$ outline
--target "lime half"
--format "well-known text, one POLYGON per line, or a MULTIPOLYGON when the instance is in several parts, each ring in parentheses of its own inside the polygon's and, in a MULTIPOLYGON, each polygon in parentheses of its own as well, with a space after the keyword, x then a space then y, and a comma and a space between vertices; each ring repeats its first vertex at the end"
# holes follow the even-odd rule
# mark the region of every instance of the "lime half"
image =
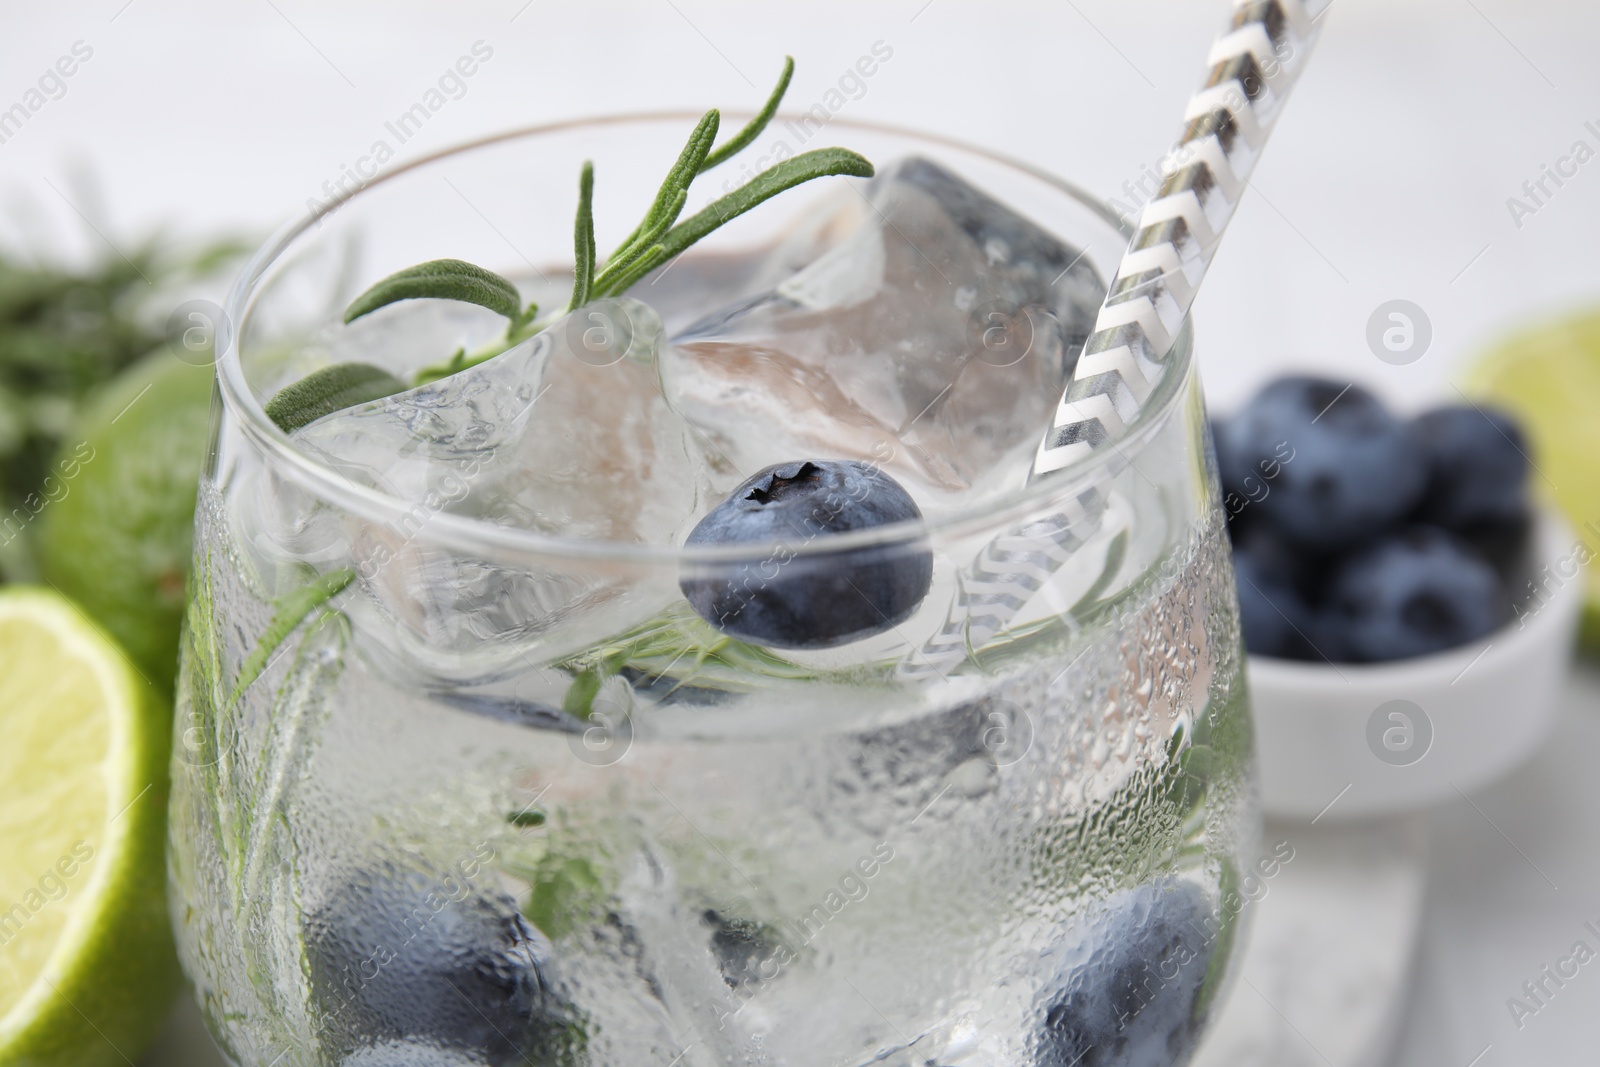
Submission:
MULTIPOLYGON (((1566 318, 1510 337, 1489 351, 1470 371, 1464 387, 1468 393, 1508 409, 1519 418, 1532 440, 1537 471, 1531 476, 1534 491, 1554 499, 1593 554, 1600 554, 1600 315, 1599 311, 1566 318)), ((1600 649, 1600 567, 1600 563, 1584 569, 1586 601, 1582 640, 1589 649, 1600 649)))
POLYGON ((165 904, 164 836, 169 718, 118 648, 68 601, 53 592, 14 587, 0 593, 0 828, 0 1065, 95 1067, 133 1062, 164 1020, 179 979, 165 904))

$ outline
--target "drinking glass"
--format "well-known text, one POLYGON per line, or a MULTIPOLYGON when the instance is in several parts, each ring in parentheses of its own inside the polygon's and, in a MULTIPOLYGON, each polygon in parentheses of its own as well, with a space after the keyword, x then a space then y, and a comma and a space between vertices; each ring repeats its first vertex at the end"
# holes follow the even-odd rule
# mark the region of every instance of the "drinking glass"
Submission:
MULTIPOLYGON (((1213 1014, 1239 939, 1256 832, 1251 737, 1233 583, 1204 408, 1187 329, 1163 357, 1161 381, 1122 439, 1046 479, 994 481, 917 519, 783 547, 682 545, 564 531, 559 514, 520 526, 461 514, 462 486, 435 471, 400 485, 365 483, 277 429, 263 403, 284 384, 328 363, 358 358, 403 376, 447 356, 456 336, 486 329, 482 309, 402 305, 354 339, 340 312, 372 280, 422 260, 454 256, 503 271, 530 292, 562 293, 579 164, 595 160, 602 247, 675 153, 696 116, 669 114, 563 123, 496 136, 410 164, 309 210, 257 253, 231 292, 218 338, 219 397, 200 493, 176 727, 169 860, 173 916, 185 969, 215 1039, 236 1064, 889 1065, 1149 1064, 1185 1062, 1213 1014), (932 561, 932 588, 915 612, 869 639, 836 648, 789 651, 731 639, 701 622, 683 601, 685 576, 731 571, 820 580, 846 561, 932 561), (1027 549, 1029 533, 1096 488, 1106 507, 1065 564, 1041 564, 997 635, 935 664, 924 653, 973 598, 976 560, 1000 537, 1027 549)), ((1076 249, 1100 278, 1112 276, 1128 230, 1093 197, 1037 168, 937 136, 810 116, 780 116, 748 154, 756 164, 831 142, 880 162, 918 155, 962 177, 1076 249)), ((682 307, 714 312, 760 252, 793 239, 795 207, 823 194, 794 193, 738 219, 630 294, 658 306, 669 334, 682 307)), ((1028 309, 975 309, 972 373, 1009 374, 1034 353, 1028 309)), ((633 440, 622 425, 589 447, 626 468, 633 440)), ((738 185, 738 159, 703 181, 738 185)), ((601 373, 652 374, 626 359, 601 373)))

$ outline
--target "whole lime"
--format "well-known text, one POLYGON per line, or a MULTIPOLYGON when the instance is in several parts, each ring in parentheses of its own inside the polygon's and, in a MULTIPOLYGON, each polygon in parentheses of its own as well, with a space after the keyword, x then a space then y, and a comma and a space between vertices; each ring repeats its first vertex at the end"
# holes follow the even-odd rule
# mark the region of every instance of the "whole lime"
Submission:
POLYGON ((207 446, 214 368, 187 364, 163 348, 118 375, 87 406, 47 477, 36 532, 41 574, 60 591, 76 601, 119 642, 147 679, 169 693, 173 686, 191 550, 196 489, 207 446))

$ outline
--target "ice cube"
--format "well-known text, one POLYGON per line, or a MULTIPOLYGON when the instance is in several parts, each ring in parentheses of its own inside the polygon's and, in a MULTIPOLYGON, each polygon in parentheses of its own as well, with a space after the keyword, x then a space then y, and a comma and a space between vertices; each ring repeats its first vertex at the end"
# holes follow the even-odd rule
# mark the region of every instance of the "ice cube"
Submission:
MULTIPOLYGON (((441 512, 570 539, 645 544, 677 544, 730 477, 704 456, 695 431, 660 395, 656 365, 664 334, 651 308, 633 299, 594 301, 505 354, 433 383, 325 417, 296 432, 295 443, 353 480, 412 503, 408 512, 387 524, 347 519, 347 538, 362 588, 397 631, 396 659, 456 678, 492 676, 492 664, 520 659, 518 646, 623 593, 616 576, 578 566, 508 566, 497 560, 456 556, 433 545, 426 527, 441 512)), ((597 639, 621 621, 603 612, 589 620, 602 629, 563 627, 574 640, 597 639)))
POLYGON ((809 209, 801 213, 769 244, 732 250, 704 250, 697 248, 643 278, 630 292, 653 307, 660 316, 669 336, 676 335, 703 319, 712 310, 734 306, 772 288, 840 244, 858 228, 865 205, 858 194, 848 189, 838 189, 815 200, 809 209))
POLYGON ((599 300, 560 320, 529 341, 489 361, 433 383, 320 419, 295 434, 298 444, 350 478, 427 508, 569 538, 641 543, 673 543, 704 507, 701 493, 713 484, 693 429, 664 402, 658 386, 656 361, 662 338, 660 321, 649 307, 632 299, 599 300))
POLYGON ((766 291, 707 317, 676 335, 662 357, 662 382, 668 400, 707 435, 733 466, 745 472, 800 457, 871 457, 931 489, 955 493, 1006 488, 1020 480, 1090 331, 1105 287, 1082 253, 933 162, 913 157, 893 164, 837 205, 832 231, 853 225, 851 234, 766 291))

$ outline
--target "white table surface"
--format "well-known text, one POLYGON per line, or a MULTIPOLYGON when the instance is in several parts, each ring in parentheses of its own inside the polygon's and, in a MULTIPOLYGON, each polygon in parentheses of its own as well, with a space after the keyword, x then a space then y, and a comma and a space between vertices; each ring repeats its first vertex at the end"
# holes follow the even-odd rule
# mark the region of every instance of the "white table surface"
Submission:
MULTIPOLYGON (((225 227, 263 229, 295 213, 478 40, 495 55, 403 150, 402 158, 491 130, 584 113, 756 101, 786 50, 801 64, 790 101, 807 107, 878 40, 895 53, 842 115, 939 129, 1037 161, 1109 197, 1165 151, 1224 7, 1222 0, 894 0, 812 0, 751 5, 707 0, 612 0, 574 5, 538 0, 316 4, 306 0, 90 0, 81 4, 9 4, 0 45, 0 110, 21 99, 36 77, 81 40, 94 55, 0 150, 0 242, 30 242, 55 254, 126 243, 158 223, 194 234, 225 227)), ((1264 377, 1292 365, 1364 382, 1405 407, 1450 397, 1464 361, 1508 328, 1600 297, 1600 162, 1589 162, 1518 226, 1506 203, 1581 138, 1600 148, 1600 71, 1600 5, 1584 0, 1335 0, 1321 49, 1260 168, 1196 310, 1201 365, 1215 406, 1233 405, 1264 377), (1398 368, 1375 360, 1363 338, 1373 309, 1396 297, 1417 302, 1433 322, 1433 347, 1415 364, 1398 368)), ((1588 674, 1572 688, 1560 737, 1525 772, 1433 816, 1421 953, 1405 1005, 1400 1063, 1421 1067, 1595 1062, 1600 963, 1586 967, 1518 1030, 1505 1003, 1600 919, 1600 793, 1592 755, 1600 748, 1600 681, 1588 674)), ((178 1053, 164 1063, 200 1064, 197 1054, 178 1053)))
POLYGON ((1563 718, 1550 742, 1534 760, 1497 785, 1438 810, 1430 819, 1429 881, 1416 977, 1395 1063, 1404 1067, 1464 1067, 1481 1054, 1480 1067, 1559 1067, 1600 1062, 1600 961, 1584 965, 1540 1006, 1526 997, 1522 984, 1541 981, 1543 966, 1556 967, 1580 939, 1600 954, 1600 937, 1585 928, 1587 922, 1600 929, 1600 776, 1594 771, 1600 747, 1600 669, 1582 668, 1567 691, 1563 718), (1539 1011, 1517 1021, 1506 1002, 1515 996, 1539 1011))

